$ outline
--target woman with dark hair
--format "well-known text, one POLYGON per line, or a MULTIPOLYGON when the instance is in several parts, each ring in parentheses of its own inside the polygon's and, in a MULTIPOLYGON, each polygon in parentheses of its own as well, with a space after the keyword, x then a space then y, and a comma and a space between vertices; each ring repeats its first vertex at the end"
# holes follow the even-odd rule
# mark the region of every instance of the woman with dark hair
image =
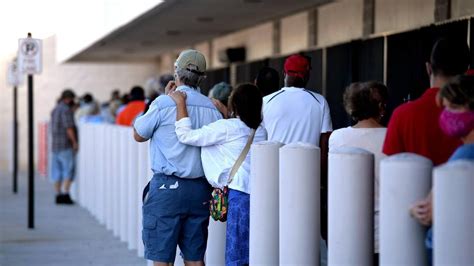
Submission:
POLYGON ((377 263, 379 250, 378 239, 379 234, 378 229, 379 201, 378 199, 379 177, 378 173, 379 163, 385 156, 382 152, 382 148, 386 132, 386 128, 382 126, 381 121, 385 113, 385 109, 388 98, 388 91, 386 86, 377 82, 367 82, 363 83, 353 83, 346 89, 343 98, 346 111, 352 118, 357 123, 353 126, 336 130, 331 135, 329 141, 329 150, 339 147, 346 146, 362 148, 371 152, 375 155, 375 165, 374 204, 374 237, 375 241, 374 246, 374 259, 377 263))
POLYGON ((226 244, 226 265, 240 265, 249 264, 249 233, 250 169, 250 154, 247 154, 243 162, 233 177, 232 181, 228 184, 231 170, 253 134, 253 142, 265 141, 267 137, 265 129, 260 126, 262 119, 262 98, 260 92, 253 84, 242 84, 232 91, 228 105, 232 118, 219 120, 199 129, 192 129, 192 124, 187 112, 186 101, 186 94, 177 90, 169 94, 177 105, 176 131, 179 141, 185 144, 202 147, 201 156, 203 166, 206 177, 212 186, 218 188, 229 187, 226 244))

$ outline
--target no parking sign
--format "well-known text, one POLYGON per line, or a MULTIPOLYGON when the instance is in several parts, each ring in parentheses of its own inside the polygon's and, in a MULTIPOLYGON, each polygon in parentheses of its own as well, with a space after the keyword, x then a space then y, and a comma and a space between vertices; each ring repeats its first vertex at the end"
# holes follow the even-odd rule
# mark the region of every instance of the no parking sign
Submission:
POLYGON ((15 87, 19 86, 21 85, 23 81, 23 77, 19 71, 19 70, 16 58, 12 63, 9 64, 8 69, 7 80, 9 85, 15 87))
POLYGON ((18 60, 18 67, 20 72, 24 74, 40 74, 42 70, 42 40, 38 39, 29 38, 19 39, 18 60))

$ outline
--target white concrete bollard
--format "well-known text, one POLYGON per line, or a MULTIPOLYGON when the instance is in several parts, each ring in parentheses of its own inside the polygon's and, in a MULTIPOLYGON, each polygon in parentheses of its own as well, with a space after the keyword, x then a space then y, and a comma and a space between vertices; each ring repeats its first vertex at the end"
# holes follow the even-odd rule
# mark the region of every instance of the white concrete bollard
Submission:
MULTIPOLYGON (((208 237, 206 255, 206 265, 225 265, 225 256, 226 234, 226 223, 216 221, 211 218, 210 219, 208 230, 208 237)), ((178 255, 177 257, 176 262, 183 261, 178 255)))
POLYGON ((87 153, 89 149, 88 141, 89 141, 88 135, 83 124, 79 124, 79 132, 83 131, 84 132, 79 134, 81 148, 79 152, 79 159, 80 163, 79 170, 80 168, 78 182, 80 188, 79 193, 79 203, 82 207, 86 207, 86 187, 87 165, 87 153))
POLYGON ((99 146, 99 133, 97 125, 90 124, 89 129, 91 131, 92 139, 91 148, 91 155, 90 153, 91 160, 89 182, 90 194, 91 192, 90 199, 90 205, 91 213, 97 220, 98 218, 98 179, 100 178, 99 171, 99 154, 98 150, 99 146))
POLYGON ((89 210, 93 217, 97 218, 96 211, 96 191, 97 169, 97 155, 96 148, 97 150, 96 127, 89 123, 88 128, 91 137, 90 148, 90 152, 89 157, 90 157, 88 182, 89 190, 89 210))
POLYGON ((143 215, 142 210, 142 205, 143 207, 142 200, 143 190, 147 184, 150 177, 148 176, 149 170, 149 156, 148 152, 149 148, 149 142, 143 143, 138 143, 137 172, 138 186, 137 190, 138 198, 137 229, 137 253, 139 257, 144 257, 144 247, 142 237, 142 225, 143 227, 142 219, 143 215))
POLYGON ((460 160, 445 164, 439 167, 435 168, 433 177, 434 181, 433 190, 434 204, 433 253, 434 265, 474 265, 474 230, 472 224, 474 220, 474 161, 460 160))
POLYGON ((329 245, 328 254, 328 265, 353 265, 370 266, 373 264, 374 244, 374 155, 370 152, 359 148, 347 147, 334 149, 329 153, 328 184, 328 241, 329 245))
POLYGON ((129 152, 128 183, 128 191, 129 195, 128 206, 128 249, 137 249, 137 216, 141 209, 139 209, 139 200, 140 194, 138 189, 140 180, 138 174, 138 144, 133 138, 133 130, 130 130, 128 138, 129 152))
POLYGON ((120 177, 119 179, 120 171, 120 156, 121 150, 119 130, 119 126, 112 126, 111 137, 113 139, 112 160, 112 166, 113 170, 111 178, 112 188, 110 192, 112 196, 112 202, 111 200, 112 205, 113 219, 113 230, 114 236, 119 237, 120 235, 120 201, 119 197, 120 185, 120 177))
POLYGON ((128 235, 128 203, 129 199, 128 190, 128 183, 127 179, 128 173, 128 163, 130 154, 128 150, 129 146, 128 143, 130 135, 129 130, 131 129, 128 127, 120 127, 120 140, 119 145, 121 146, 120 167, 120 176, 119 174, 120 182, 120 189, 119 193, 120 207, 120 240, 127 243, 128 235))
POLYGON ((279 265, 279 180, 279 150, 283 144, 276 142, 264 141, 252 145, 251 154, 251 172, 250 185, 251 189, 250 200, 250 233, 249 240, 250 250, 249 259, 250 265, 279 265))
MULTIPOLYGON (((76 160, 75 179, 74 185, 76 191, 74 199, 78 205, 83 206, 82 203, 82 193, 83 188, 81 187, 82 185, 82 179, 83 165, 84 163, 82 154, 84 154, 85 145, 84 144, 84 137, 82 134, 78 134, 79 150, 76 156, 76 160)), ((78 130, 80 130, 80 125, 76 125, 78 126, 78 130)))
POLYGON ((112 157, 113 159, 114 147, 113 133, 112 125, 105 126, 105 131, 107 132, 105 140, 106 147, 105 168, 106 169, 105 174, 105 189, 104 193, 105 199, 104 205, 105 209, 105 222, 107 230, 113 230, 113 215, 112 196, 112 192, 113 186, 112 181, 113 171, 114 173, 113 166, 114 168, 112 157))
POLYGON ((98 189, 97 192, 98 199, 97 201, 99 218, 99 222, 105 226, 105 209, 106 211, 105 204, 105 187, 106 163, 106 159, 108 151, 106 148, 106 139, 108 135, 105 129, 105 125, 97 125, 98 129, 98 144, 97 151, 99 155, 98 162, 98 170, 99 174, 96 181, 98 189))
POLYGON ((429 159, 415 154, 408 153, 404 153, 391 156, 381 161, 380 172, 380 265, 427 265, 426 251, 424 247, 424 241, 426 229, 410 216, 409 209, 415 202, 426 197, 430 190, 431 186, 431 179, 432 163, 429 159))
POLYGON ((82 127, 84 131, 84 133, 87 139, 86 140, 86 149, 84 154, 85 158, 84 159, 85 163, 84 168, 85 168, 83 177, 84 187, 84 206, 90 213, 90 202, 91 198, 90 193, 91 195, 90 186, 90 177, 93 167, 92 169, 91 165, 93 161, 91 157, 92 150, 93 146, 93 135, 88 124, 83 124, 82 127))
POLYGON ((280 150, 279 154, 280 158, 279 170, 280 174, 279 191, 279 235, 280 239, 279 252, 279 263, 283 265, 319 265, 320 261, 319 245, 320 243, 320 151, 318 147, 310 144, 302 143, 294 143, 283 146, 280 150))

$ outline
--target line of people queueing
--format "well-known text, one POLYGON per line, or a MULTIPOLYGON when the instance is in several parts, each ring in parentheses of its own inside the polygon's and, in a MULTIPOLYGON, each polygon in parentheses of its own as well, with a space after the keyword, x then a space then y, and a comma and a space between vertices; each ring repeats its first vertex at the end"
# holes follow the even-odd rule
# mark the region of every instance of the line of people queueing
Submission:
MULTIPOLYGON (((418 99, 401 105, 394 112, 386 129, 382 124, 389 96, 387 86, 378 82, 360 82, 351 84, 344 93, 343 100, 346 111, 354 121, 354 125, 333 131, 329 105, 322 95, 306 89, 311 66, 309 59, 301 55, 292 55, 287 58, 284 65, 284 87, 279 89, 278 71, 265 67, 258 74, 254 84, 242 84, 233 89, 225 83, 217 84, 207 98, 199 92, 199 85, 205 77, 206 63, 204 56, 199 51, 189 50, 183 51, 176 61, 174 75, 167 80, 164 93, 148 104, 132 109, 126 119, 126 124, 133 125, 135 140, 141 142, 150 140, 150 154, 153 176, 144 192, 143 219, 143 239, 145 246, 145 257, 159 265, 167 265, 174 262, 178 244, 187 265, 203 265, 207 242, 210 204, 212 188, 229 188, 226 242, 226 265, 244 265, 249 263, 250 154, 243 153, 246 143, 266 140, 277 141, 284 144, 303 142, 321 147, 321 165, 322 177, 327 176, 327 152, 336 147, 347 146, 363 148, 375 154, 375 239, 374 262, 378 265, 378 164, 385 156, 403 152, 411 152, 425 156, 438 165, 450 160, 465 159, 474 160, 474 76, 465 73, 469 65, 469 50, 466 44, 447 39, 439 39, 433 47, 429 61, 426 65, 431 87, 418 99), (229 182, 230 171, 242 155, 244 160, 229 182)), ((414 204, 410 212, 414 219, 427 226, 432 225, 432 193, 414 204)), ((322 265, 326 265, 326 245, 321 237, 321 260, 322 265)), ((426 244, 429 253, 432 248, 432 232, 428 230, 426 244)), ((131 93, 143 101, 143 91, 133 88, 131 93)), ((322 182, 323 191, 327 189, 322 182)))
MULTIPOLYGON (((284 88, 263 97, 258 87, 252 84, 242 84, 232 90, 227 104, 215 104, 195 90, 204 77, 206 66, 204 56, 196 50, 182 51, 175 64, 175 79, 167 85, 167 95, 158 97, 147 112, 136 120, 134 137, 138 141, 150 141, 153 175, 143 207, 143 236, 146 258, 154 261, 158 265, 174 262, 176 246, 180 247, 184 260, 190 265, 202 265, 206 246, 209 209, 207 204, 211 196, 211 185, 218 188, 229 187, 226 247, 226 265, 244 265, 249 263, 249 249, 250 159, 249 154, 229 184, 229 174, 246 144, 252 131, 255 131, 253 143, 266 139, 283 143, 304 142, 319 146, 323 154, 322 165, 327 164, 327 150, 340 146, 353 146, 367 149, 376 155, 376 174, 379 162, 384 156, 404 152, 411 152, 423 155, 438 165, 450 159, 474 159, 474 76, 465 75, 469 65, 469 52, 467 44, 441 38, 433 47, 430 59, 426 64, 431 86, 419 99, 402 105, 395 110, 387 130, 382 124, 389 96, 387 86, 377 82, 364 82, 351 84, 344 93, 344 103, 346 110, 356 123, 351 127, 335 130, 330 137, 332 126, 328 103, 323 96, 305 89, 309 78, 310 62, 305 56, 293 55, 287 58, 284 65, 284 88), (460 147, 461 140, 466 143, 460 147)), ((414 218, 427 225, 431 223, 431 194, 428 198, 414 204, 411 212, 414 218)), ((374 261, 378 262, 378 193, 375 193, 375 240, 374 261)), ((374 186, 378 192, 378 174, 374 186)), ((429 232, 426 246, 430 247, 429 232)), ((325 263, 325 257, 323 253, 321 262, 325 263)))

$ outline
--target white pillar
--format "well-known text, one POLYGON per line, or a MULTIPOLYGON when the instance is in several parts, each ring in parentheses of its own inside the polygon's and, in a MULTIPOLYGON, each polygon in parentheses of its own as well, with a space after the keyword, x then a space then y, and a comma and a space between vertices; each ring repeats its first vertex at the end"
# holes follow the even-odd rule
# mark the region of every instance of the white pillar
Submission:
POLYGON ((112 182, 113 170, 114 165, 113 164, 114 142, 113 135, 113 125, 106 125, 105 130, 107 133, 105 137, 106 150, 105 163, 105 190, 104 192, 105 200, 104 204, 105 208, 105 222, 107 230, 113 230, 113 219, 112 192, 113 186, 112 182))
POLYGON ((415 202, 426 197, 430 190, 431 186, 431 180, 432 162, 426 158, 415 154, 407 153, 402 153, 385 158, 381 162, 380 169, 381 173, 380 178, 380 265, 427 265, 426 251, 424 247, 424 242, 426 229, 410 216, 409 209, 415 202))
POLYGON ((129 130, 131 129, 128 127, 120 127, 120 140, 119 145, 121 146, 120 175, 119 174, 120 182, 120 194, 119 198, 120 202, 120 240, 126 242, 128 238, 128 217, 127 219, 128 211, 128 202, 129 200, 127 175, 128 177, 129 155, 128 147, 129 149, 128 141, 130 137, 129 130))
POLYGON ((84 131, 84 133, 86 137, 86 150, 84 154, 82 154, 86 157, 84 158, 85 164, 85 169, 83 177, 84 181, 84 199, 85 199, 84 203, 84 207, 90 212, 90 202, 91 198, 90 183, 90 177, 92 170, 91 163, 92 165, 93 160, 91 160, 93 143, 93 135, 91 129, 88 124, 83 124, 82 127, 84 131))
POLYGON ((433 177, 434 181, 433 191, 434 203, 434 223, 433 232, 434 248, 433 253, 434 265, 474 265, 474 230, 473 226, 474 216, 474 162, 465 160, 458 160, 435 168, 433 177))
POLYGON ((138 189, 140 180, 138 174, 138 146, 137 142, 133 138, 133 131, 130 129, 128 139, 129 150, 128 173, 128 191, 129 195, 128 206, 128 249, 137 249, 137 216, 141 209, 139 209, 139 189, 138 189))
POLYGON ((87 190, 86 186, 87 166, 87 155, 89 147, 88 142, 88 136, 85 125, 80 123, 79 128, 79 133, 81 145, 82 149, 79 152, 80 168, 78 181, 80 189, 79 192, 79 203, 82 207, 86 208, 86 202, 87 190))
POLYGON ((292 143, 280 148, 280 174, 279 193, 280 197, 279 202, 280 206, 279 213, 279 233, 280 237, 279 254, 279 263, 285 265, 319 265, 320 256, 319 252, 320 230, 320 152, 319 148, 311 144, 299 143, 292 143))
POLYGON ((120 184, 120 156, 121 150, 119 130, 119 126, 113 126, 111 133, 113 141, 113 148, 111 154, 112 158, 113 170, 112 177, 111 175, 112 188, 110 192, 112 197, 112 202, 111 200, 112 205, 113 219, 113 230, 114 236, 119 237, 120 231, 120 202, 119 198, 120 184))
POLYGON ((105 125, 97 125, 98 129, 98 136, 97 134, 98 142, 97 151, 99 156, 98 161, 98 174, 96 183, 98 188, 97 191, 98 219, 101 224, 105 225, 105 196, 106 198, 105 189, 105 180, 106 166, 107 168, 106 162, 106 158, 109 151, 106 147, 106 139, 108 135, 105 127, 105 125))
POLYGON ((138 169, 137 176, 139 182, 138 185, 138 205, 139 207, 137 215, 137 252, 138 256, 143 257, 144 255, 144 247, 142 237, 142 225, 143 227, 142 219, 143 215, 142 210, 142 194, 143 190, 147 184, 149 179, 148 173, 149 169, 149 165, 148 160, 149 160, 148 149, 149 144, 148 142, 144 143, 138 143, 137 171, 138 169))
POLYGON ((91 214, 98 220, 98 181, 100 177, 99 172, 99 151, 98 153, 99 145, 99 133, 97 125, 93 124, 90 124, 89 129, 91 132, 92 137, 91 148, 91 160, 89 181, 89 185, 91 194, 90 199, 90 206, 91 214))
POLYGON ((346 147, 332 150, 329 154, 328 183, 328 241, 329 245, 328 256, 328 261, 329 265, 353 265, 370 266, 373 264, 374 244, 374 155, 370 152, 358 148, 346 147))
POLYGON ((250 200, 250 258, 250 265, 279 265, 279 165, 279 150, 282 144, 277 142, 264 141, 252 145, 251 154, 251 172, 250 185, 251 189, 250 200))
MULTIPOLYGON (((206 265, 225 265, 225 256, 226 234, 226 223, 216 221, 211 218, 210 217, 210 221, 209 225, 208 230, 209 235, 208 236, 206 256, 206 265)), ((183 261, 178 255, 176 262, 183 261)))
MULTIPOLYGON (((78 205, 83 206, 82 201, 83 203, 82 195, 83 191, 82 182, 82 177, 84 166, 84 159, 82 155, 83 155, 85 147, 84 138, 83 134, 79 133, 78 137, 79 145, 79 150, 76 157, 76 163, 75 180, 76 194, 74 199, 78 205)), ((80 132, 81 128, 79 124, 78 127, 79 132, 80 132)))

